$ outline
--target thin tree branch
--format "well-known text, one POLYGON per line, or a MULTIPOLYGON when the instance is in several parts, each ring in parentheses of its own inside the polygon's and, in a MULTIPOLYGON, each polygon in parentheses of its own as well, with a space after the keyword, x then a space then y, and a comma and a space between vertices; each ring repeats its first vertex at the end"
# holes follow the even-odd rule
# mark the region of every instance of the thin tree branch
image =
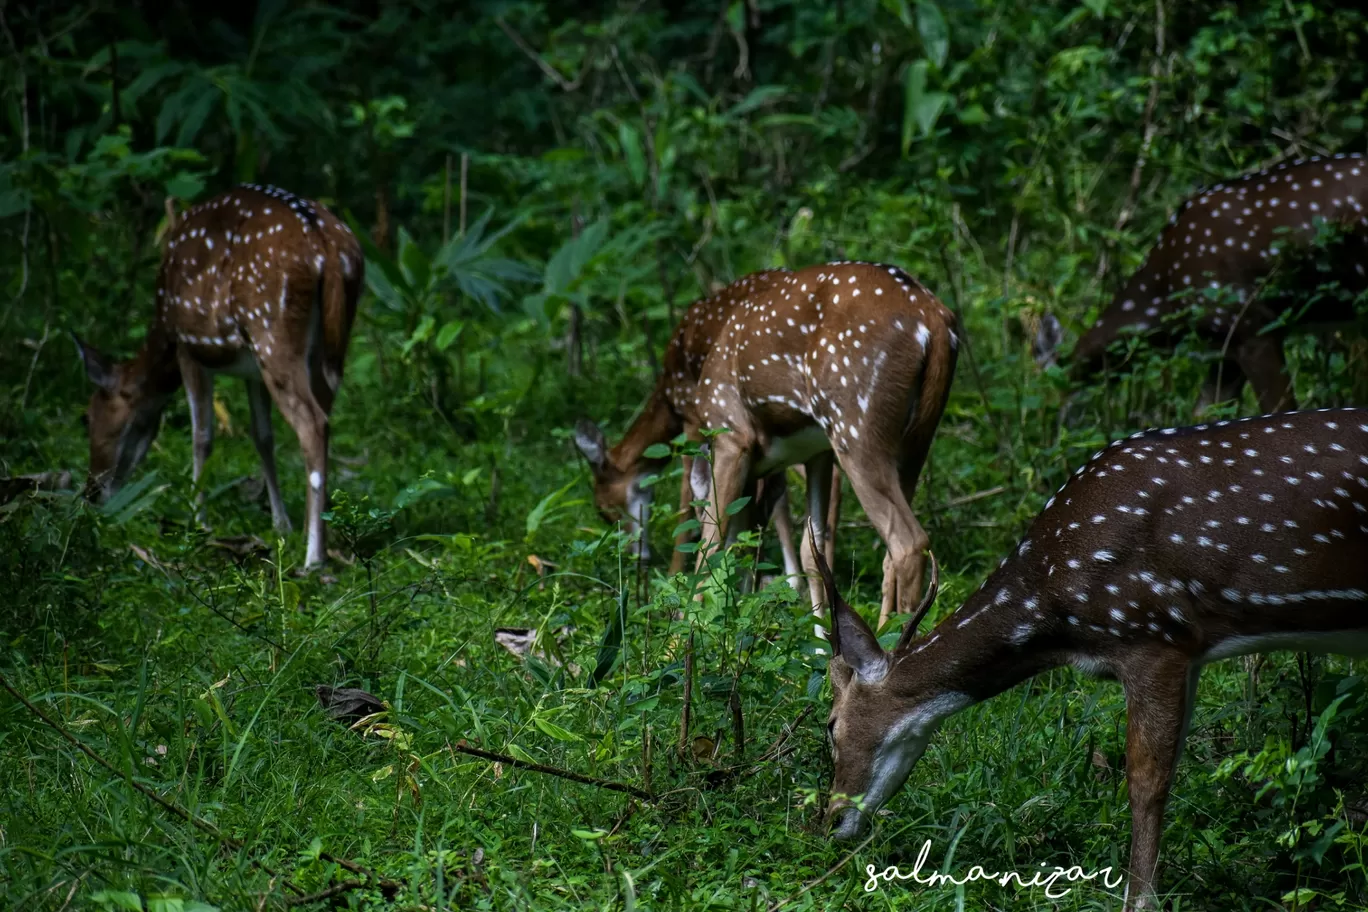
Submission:
POLYGON ((572 80, 568 80, 554 67, 550 64, 517 33, 502 17, 498 16, 494 20, 498 26, 523 53, 537 65, 541 72, 553 81, 563 90, 567 92, 575 91, 581 86, 591 67, 592 56, 586 58, 579 74, 572 80))
POLYGON ((1119 232, 1127 225, 1135 211, 1143 172, 1157 129, 1154 119, 1154 113, 1157 103, 1159 84, 1165 49, 1165 14, 1163 0, 1156 0, 1156 38, 1155 55, 1150 68, 1150 85, 1144 111, 1141 147, 1132 170, 1127 196, 1115 223, 1115 230, 1119 232))

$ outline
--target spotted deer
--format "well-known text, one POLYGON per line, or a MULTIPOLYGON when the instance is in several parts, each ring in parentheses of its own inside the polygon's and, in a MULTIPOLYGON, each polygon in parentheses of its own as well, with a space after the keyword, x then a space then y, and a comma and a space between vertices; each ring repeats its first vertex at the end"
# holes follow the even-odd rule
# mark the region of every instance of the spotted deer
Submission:
POLYGON ((927 536, 908 505, 947 398, 957 356, 956 317, 932 293, 896 267, 843 261, 794 271, 773 270, 740 280, 717 297, 723 300, 695 304, 670 343, 681 348, 653 395, 667 404, 645 410, 636 424, 659 422, 649 434, 634 427, 615 452, 608 454, 601 435, 580 434, 580 445, 591 462, 612 467, 595 473, 599 504, 633 502, 631 480, 657 467, 641 459, 644 439, 668 439, 682 430, 694 438, 706 430, 727 429, 713 440, 711 476, 694 462, 682 483, 708 498, 701 551, 725 539, 733 522, 724 509, 790 465, 803 464, 815 541, 804 539, 802 559, 814 608, 819 611, 825 597, 810 552, 825 549, 833 463, 837 461, 889 551, 884 564, 883 615, 910 609, 921 592, 927 536), (694 333, 708 340, 701 351, 688 345, 694 333), (695 359, 682 369, 686 355, 695 359))
MULTIPOLYGON (((684 432, 692 410, 693 388, 698 385, 701 371, 715 339, 737 305, 750 294, 768 286, 772 277, 783 271, 763 271, 748 275, 690 306, 675 329, 665 351, 661 375, 640 412, 617 444, 610 446, 603 431, 590 420, 578 421, 575 431, 576 444, 593 472, 595 505, 606 523, 621 523, 632 539, 631 554, 649 560, 650 550, 646 530, 653 492, 642 483, 668 465, 668 458, 646 457, 645 453, 652 445, 669 443, 684 432)), ((792 582, 799 571, 787 506, 787 487, 781 483, 768 486, 767 506, 771 506, 788 576, 792 582)), ((679 516, 691 513, 692 494, 689 481, 693 458, 685 455, 679 498, 679 516)), ((686 553, 678 548, 688 533, 680 533, 668 569, 672 575, 684 568, 686 553)))
POLYGON ((1046 504, 1017 546, 970 599, 923 636, 909 623, 892 652, 882 649, 869 626, 838 595, 824 561, 818 560, 833 608, 831 676, 833 703, 828 727, 835 767, 828 821, 839 838, 854 838, 866 828, 872 814, 902 786, 942 720, 1048 669, 1066 665, 1122 683, 1127 707, 1126 769, 1133 826, 1126 909, 1152 908, 1163 814, 1190 721, 1202 666, 1227 657, 1282 649, 1368 655, 1368 437, 1368 410, 1341 409, 1287 413, 1135 434, 1096 453, 1046 504))
MULTIPOLYGON (((1315 288, 1328 279, 1338 280, 1348 293, 1368 290, 1365 272, 1368 255, 1368 163, 1360 154, 1341 154, 1330 158, 1314 157, 1280 165, 1217 184, 1188 198, 1171 218, 1147 258, 1074 347, 1070 370, 1079 382, 1103 369, 1108 348, 1124 332, 1145 333, 1158 344, 1170 344, 1189 324, 1176 318, 1185 311, 1195 310, 1194 332, 1218 355, 1209 372, 1198 407, 1238 397, 1247 379, 1263 412, 1296 408, 1282 347, 1288 332, 1355 320, 1355 308, 1344 295, 1314 295, 1315 288), (1331 274, 1320 274, 1306 251, 1323 221, 1342 232, 1329 241, 1326 258, 1335 268, 1331 274), (1293 313, 1285 326, 1264 330, 1290 307, 1293 313), (1276 268, 1280 274, 1274 288, 1262 286, 1276 268)), ((1051 316, 1042 322, 1034 349, 1038 363, 1052 362, 1060 336, 1058 320, 1051 316)))
MULTIPOLYGON (((251 414, 251 434, 260 456, 274 523, 282 532, 291 528, 276 475, 270 405, 274 401, 299 438, 308 477, 306 567, 325 561, 324 511, 330 412, 338 389, 364 271, 362 251, 350 230, 322 205, 273 187, 246 184, 177 215, 168 211, 169 235, 157 280, 155 313, 141 348, 131 360, 116 363, 77 337, 75 341, 94 389, 87 413, 90 448, 89 494, 101 500, 112 495, 127 481, 157 434, 163 409, 182 383, 189 399, 193 439, 193 476, 197 490, 214 441, 213 378, 220 373, 241 377, 246 383, 251 414)), ((196 490, 200 516, 203 521, 203 491, 196 490)))

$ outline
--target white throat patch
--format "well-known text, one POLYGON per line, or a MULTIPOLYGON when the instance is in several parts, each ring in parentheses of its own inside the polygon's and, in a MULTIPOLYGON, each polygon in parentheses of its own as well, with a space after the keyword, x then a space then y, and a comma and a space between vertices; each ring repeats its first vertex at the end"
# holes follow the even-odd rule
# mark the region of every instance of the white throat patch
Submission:
POLYGON ((938 696, 919 705, 902 717, 887 733, 875 753, 864 801, 864 812, 870 815, 881 806, 904 784, 913 766, 924 752, 930 738, 941 721, 949 716, 966 708, 975 701, 966 694, 954 692, 938 696))

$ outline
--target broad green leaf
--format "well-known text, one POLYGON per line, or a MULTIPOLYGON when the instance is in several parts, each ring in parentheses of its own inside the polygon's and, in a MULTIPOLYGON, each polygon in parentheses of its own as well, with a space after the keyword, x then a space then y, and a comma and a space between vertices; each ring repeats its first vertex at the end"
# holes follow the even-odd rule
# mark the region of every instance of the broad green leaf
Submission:
POLYGON ((921 36, 928 58, 939 68, 943 66, 948 55, 949 41, 948 27, 940 8, 931 0, 922 0, 918 3, 916 14, 918 30, 921 36))
POLYGON ((669 457, 670 453, 670 449, 669 445, 662 443, 656 443, 646 448, 642 455, 649 459, 661 459, 669 457))
POLYGON ((910 9, 906 0, 882 0, 883 7, 890 13, 899 19, 904 26, 911 27, 912 23, 912 17, 910 9))
POLYGON ((609 831, 599 828, 591 830, 579 828, 571 828, 572 835, 585 840, 594 841, 601 839, 608 835, 609 831))
POLYGON ((431 337, 435 324, 434 318, 430 315, 424 315, 410 336, 401 347, 404 354, 408 355, 415 346, 424 342, 431 337))
POLYGON ((430 261, 406 229, 401 227, 398 232, 398 257, 400 269, 406 281, 412 288, 421 289, 428 285, 431 272, 430 261))
POLYGON ((634 184, 638 187, 644 186, 646 175, 646 165, 640 136, 637 130, 630 124, 624 121, 619 124, 618 133, 623 155, 630 175, 634 184))
POLYGON ((787 90, 784 86, 772 85, 763 85, 752 89, 744 99, 728 110, 724 116, 729 119, 741 116, 768 104, 778 101, 786 95, 787 90))
POLYGON ((908 69, 906 74, 904 117, 902 133, 902 153, 906 155, 914 138, 921 138, 929 134, 949 100, 947 93, 927 90, 928 62, 921 60, 913 63, 908 69))
POLYGON ((465 327, 464 321, 452 320, 444 325, 438 333, 434 341, 434 347, 439 351, 445 352, 460 335, 465 327))
POLYGON ((166 182, 165 189, 167 195, 183 200, 193 200, 204 190, 205 182, 201 176, 182 171, 178 173, 166 182))
POLYGON ((98 903, 111 910, 127 910, 127 912, 144 912, 144 907, 141 899, 138 894, 126 891, 104 890, 95 893, 90 896, 91 901, 98 903))
POLYGON ((564 486, 544 496, 527 515, 526 522, 526 533, 529 538, 537 532, 553 507, 570 489, 578 483, 577 479, 569 482, 564 486))
POLYGON ((159 474, 153 470, 123 487, 100 507, 100 512, 117 524, 123 524, 139 513, 151 507, 161 493, 166 489, 167 485, 157 485, 159 474))
POLYGON ((515 743, 511 743, 507 745, 508 753, 515 758, 524 762, 531 763, 539 763, 539 761, 526 751, 515 743))
POLYGON ((547 263, 544 281, 544 292, 551 294, 565 294, 580 275, 585 266, 599 250, 608 235, 608 221, 599 220, 585 227, 578 237, 572 237, 561 246, 547 263))
POLYGON ((733 501, 726 506, 725 511, 728 516, 733 516, 743 510, 750 503, 752 498, 749 496, 744 496, 733 501))
POLYGON ((540 716, 534 716, 533 721, 534 725, 545 734, 558 741, 574 743, 583 741, 582 737, 551 722, 540 716))

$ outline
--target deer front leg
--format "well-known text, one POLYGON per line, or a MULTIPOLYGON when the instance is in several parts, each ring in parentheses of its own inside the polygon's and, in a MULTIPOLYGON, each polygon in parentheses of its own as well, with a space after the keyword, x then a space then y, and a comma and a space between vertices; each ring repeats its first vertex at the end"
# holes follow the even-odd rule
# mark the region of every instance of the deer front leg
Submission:
POLYGON ((827 518, 827 532, 824 557, 830 567, 836 562, 834 553, 836 533, 838 528, 843 488, 841 471, 838 463, 833 460, 831 468, 831 485, 827 518))
POLYGON ((302 368, 280 375, 267 376, 268 387, 277 406, 297 435, 303 455, 307 474, 306 521, 307 546, 305 568, 311 569, 322 565, 326 559, 326 533, 322 516, 326 502, 329 423, 327 413, 314 397, 307 372, 302 368))
MULTIPOLYGON (((704 570, 709 552, 724 541, 729 518, 725 509, 740 496, 748 476, 750 461, 750 447, 732 439, 736 436, 733 432, 718 438, 715 443, 711 482, 708 486, 706 514, 701 519, 701 532, 696 567, 699 572, 704 570)), ((698 481, 704 467, 696 463, 692 474, 698 481)), ((702 484, 694 483, 695 493, 701 493, 702 484)))
POLYGON ((193 450, 193 464, 192 475, 195 492, 196 522, 207 529, 207 518, 205 508, 205 496, 201 483, 204 467, 212 452, 214 436, 213 377, 206 369, 182 353, 179 357, 181 373, 188 400, 192 428, 193 450))
MULTIPOLYGON (((690 456, 682 456, 682 472, 677 522, 684 523, 693 513, 691 505, 693 498, 692 494, 691 479, 694 459, 690 456)), ((690 539, 691 534, 686 531, 676 535, 668 571, 671 576, 684 570, 687 554, 678 548, 690 539)))
POLYGON ((775 499, 772 515, 775 532, 778 539, 784 562, 785 575, 790 585, 797 591, 801 591, 802 572, 799 558, 793 543, 793 530, 790 512, 787 480, 782 472, 767 480, 767 484, 775 484, 779 486, 779 491, 775 499))
MULTIPOLYGON (((821 549, 825 555, 829 533, 827 526, 828 511, 835 454, 829 450, 811 458, 805 463, 804 472, 807 482, 808 520, 811 533, 802 536, 802 566, 808 579, 810 599, 814 614, 818 617, 822 617, 825 600, 825 590, 818 572, 813 552, 814 548, 821 549)), ((819 627, 818 636, 823 635, 819 627)))
POLYGON ((1195 693, 1196 675, 1185 656, 1177 652, 1160 655, 1134 655, 1121 676, 1127 704, 1127 774, 1132 821, 1132 837, 1125 911, 1159 909, 1154 884, 1163 827, 1163 816, 1184 739, 1195 693))
POLYGON ((274 528, 281 533, 291 532, 291 523, 280 491, 274 455, 274 442, 271 415, 271 401, 265 385, 260 380, 248 379, 246 385, 250 409, 252 438, 260 458, 271 510, 274 528))
POLYGON ((1296 409, 1296 402, 1290 378, 1287 371, 1281 335, 1269 335, 1252 337, 1241 342, 1236 350, 1236 358, 1241 369, 1250 382, 1261 409, 1266 413, 1271 413, 1296 409))

